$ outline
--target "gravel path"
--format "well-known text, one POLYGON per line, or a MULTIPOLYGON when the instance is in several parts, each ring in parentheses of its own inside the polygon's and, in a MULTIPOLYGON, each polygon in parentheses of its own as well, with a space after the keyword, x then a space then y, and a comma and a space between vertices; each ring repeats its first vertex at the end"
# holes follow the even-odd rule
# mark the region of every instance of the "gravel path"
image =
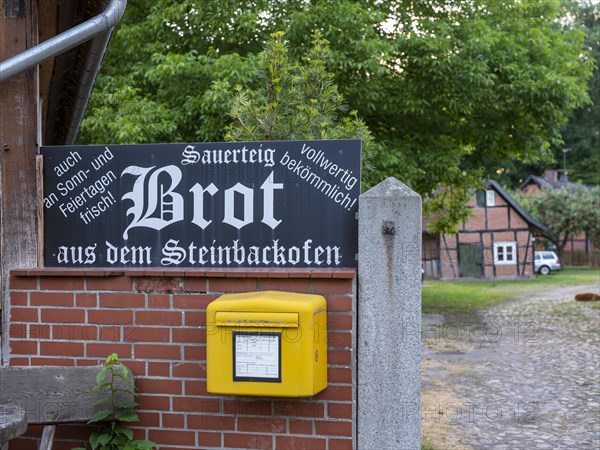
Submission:
POLYGON ((433 433, 448 435, 444 444, 437 443, 436 448, 505 449, 600 449, 600 311, 598 303, 574 302, 573 297, 576 292, 598 292, 598 286, 559 287, 550 291, 504 303, 485 311, 474 318, 444 318, 440 316, 424 316, 423 374, 423 421, 436 421, 443 427, 433 433))

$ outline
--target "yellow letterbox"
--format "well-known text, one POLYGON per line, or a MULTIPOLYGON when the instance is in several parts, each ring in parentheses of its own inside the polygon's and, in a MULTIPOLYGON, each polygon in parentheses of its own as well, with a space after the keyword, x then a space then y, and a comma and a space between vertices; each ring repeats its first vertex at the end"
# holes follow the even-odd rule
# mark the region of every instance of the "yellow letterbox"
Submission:
POLYGON ((305 397, 314 395, 327 387, 327 326, 326 301, 322 296, 273 291, 222 295, 207 306, 207 389, 209 393, 229 395, 288 397, 305 397))

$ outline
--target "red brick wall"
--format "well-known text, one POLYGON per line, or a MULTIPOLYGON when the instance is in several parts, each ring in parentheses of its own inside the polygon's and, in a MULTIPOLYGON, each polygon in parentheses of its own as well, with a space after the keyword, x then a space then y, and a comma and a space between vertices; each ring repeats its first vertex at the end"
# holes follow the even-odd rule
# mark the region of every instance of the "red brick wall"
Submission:
MULTIPOLYGON (((166 271, 162 270, 123 270, 119 272, 103 270, 13 270, 10 282, 10 364, 14 366, 41 365, 100 365, 108 354, 116 352, 135 375, 141 422, 135 426, 137 437, 154 440, 158 449, 235 448, 288 449, 297 448, 324 449, 351 449, 354 437, 355 368, 354 363, 355 319, 352 312, 355 307, 355 271, 350 269, 221 271, 217 270, 166 271), (223 293, 255 291, 278 290, 325 295, 328 305, 328 388, 311 399, 281 399, 214 396, 206 392, 205 308, 209 303, 223 293)), ((69 449, 84 442, 89 434, 85 426, 58 426, 59 449, 69 449)), ((11 448, 35 449, 40 426, 30 426, 27 437, 11 442, 11 448)))
MULTIPOLYGON (((487 208, 488 220, 488 229, 490 230, 503 229, 501 230, 509 229, 508 216, 508 207, 493 207, 487 208)), ((512 214, 516 215, 513 209, 512 214)))

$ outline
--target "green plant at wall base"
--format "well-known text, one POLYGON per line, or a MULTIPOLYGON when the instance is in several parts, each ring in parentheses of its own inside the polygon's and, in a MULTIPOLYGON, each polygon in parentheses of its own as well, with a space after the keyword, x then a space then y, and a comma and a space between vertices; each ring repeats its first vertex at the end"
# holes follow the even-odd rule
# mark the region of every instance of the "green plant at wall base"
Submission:
MULTIPOLYGON (((93 418, 89 420, 88 424, 102 424, 96 431, 92 432, 89 438, 89 443, 93 450, 129 450, 152 449, 155 444, 151 441, 134 439, 131 428, 121 423, 139 422, 139 417, 133 410, 138 404, 132 401, 120 401, 117 397, 120 392, 133 396, 135 389, 133 379, 128 370, 120 361, 117 354, 114 353, 108 356, 101 370, 96 377, 96 385, 92 392, 107 391, 107 396, 92 403, 94 407, 102 406, 104 409, 99 410, 93 418), (125 381, 118 386, 116 384, 119 379, 125 381)), ((72 450, 86 450, 84 446, 72 450)))

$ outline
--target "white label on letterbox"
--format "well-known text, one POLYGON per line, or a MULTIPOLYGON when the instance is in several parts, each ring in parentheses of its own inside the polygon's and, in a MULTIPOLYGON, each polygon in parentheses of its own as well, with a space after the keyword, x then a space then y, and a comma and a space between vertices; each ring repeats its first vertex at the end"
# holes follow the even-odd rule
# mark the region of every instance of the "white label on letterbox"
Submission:
POLYGON ((281 382, 281 333, 239 332, 233 332, 233 359, 234 381, 262 381, 281 382))

